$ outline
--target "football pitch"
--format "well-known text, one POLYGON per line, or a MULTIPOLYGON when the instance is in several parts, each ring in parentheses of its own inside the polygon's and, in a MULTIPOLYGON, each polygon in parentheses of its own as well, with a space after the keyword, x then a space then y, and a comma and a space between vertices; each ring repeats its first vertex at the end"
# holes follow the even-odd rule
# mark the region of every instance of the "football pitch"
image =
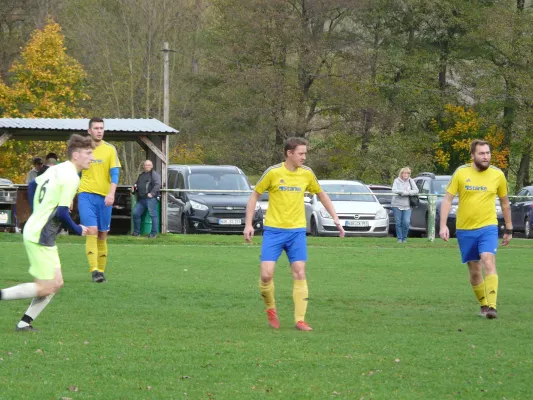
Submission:
MULTIPOLYGON (((428 243, 425 239, 411 239, 406 245, 397 244, 394 238, 309 238, 309 260, 307 272, 310 294, 307 322, 315 329, 311 332, 296 331, 293 326, 292 279, 285 255, 279 261, 275 278, 277 305, 282 327, 277 332, 268 327, 263 303, 258 291, 258 261, 261 238, 255 238, 253 245, 244 245, 241 236, 171 235, 154 240, 126 237, 109 237, 108 284, 94 284, 90 280, 82 237, 59 237, 58 244, 66 285, 33 324, 42 332, 14 332, 14 326, 31 301, 0 301, 0 399, 357 399, 533 399, 533 290, 533 241, 516 239, 498 252, 497 263, 500 281, 497 320, 486 320, 476 316, 479 308, 468 281, 467 267, 461 265, 456 241, 428 243)), ((26 256, 20 235, 0 234, 0 288, 29 281, 26 256)))

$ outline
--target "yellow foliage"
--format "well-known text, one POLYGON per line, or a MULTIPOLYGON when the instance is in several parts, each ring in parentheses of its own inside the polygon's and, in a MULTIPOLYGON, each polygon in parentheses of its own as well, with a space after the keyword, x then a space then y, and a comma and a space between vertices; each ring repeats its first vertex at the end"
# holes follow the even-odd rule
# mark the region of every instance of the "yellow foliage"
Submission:
POLYGON ((447 129, 440 129, 436 120, 432 120, 431 126, 438 134, 439 139, 435 147, 434 159, 437 165, 447 170, 451 160, 454 159, 458 161, 462 164, 470 162, 470 145, 473 139, 480 139, 485 140, 490 144, 492 153, 492 164, 500 168, 506 168, 509 149, 502 147, 504 136, 504 132, 495 125, 491 125, 488 129, 483 127, 483 120, 474 110, 460 106, 456 106, 449 104, 445 106, 445 117, 442 124, 449 126, 447 129))
MULTIPOLYGON (((11 87, 0 81, 0 113, 1 117, 20 118, 70 118, 82 116, 84 112, 80 105, 83 101, 89 100, 89 96, 83 91, 86 75, 81 64, 66 54, 66 49, 60 25, 50 20, 43 30, 35 30, 26 46, 21 52, 20 59, 13 64, 10 70, 12 77, 11 87)), ((67 145, 63 142, 23 142, 9 141, 0 148, 0 176, 9 178, 18 183, 24 183, 25 174, 32 168, 31 163, 32 158, 38 156, 44 157, 47 152, 53 151, 62 159, 66 158, 65 151, 67 145)))
POLYGON ((169 156, 170 162, 174 163, 185 164, 200 164, 204 163, 205 157, 204 151, 201 145, 196 144, 191 146, 186 144, 179 144, 171 149, 169 156))

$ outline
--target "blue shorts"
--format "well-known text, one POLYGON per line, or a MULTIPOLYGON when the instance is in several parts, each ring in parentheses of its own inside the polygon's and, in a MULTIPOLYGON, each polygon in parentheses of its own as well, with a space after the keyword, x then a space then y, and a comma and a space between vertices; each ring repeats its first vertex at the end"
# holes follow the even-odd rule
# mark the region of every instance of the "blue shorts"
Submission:
POLYGON ((290 263, 298 261, 307 261, 306 230, 305 228, 293 229, 286 229, 266 227, 264 228, 261 255, 261 261, 272 261, 276 262, 279 258, 283 250, 285 250, 290 263))
POLYGON ((78 197, 78 210, 79 212, 81 225, 88 227, 97 227, 99 232, 106 232, 110 230, 111 217, 112 211, 112 206, 105 206, 105 197, 98 194, 82 192, 78 197))
POLYGON ((463 263, 466 263, 470 261, 480 261, 480 253, 489 253, 496 254, 498 245, 498 228, 496 225, 492 225, 481 228, 472 230, 457 230, 456 233, 461 253, 463 263))

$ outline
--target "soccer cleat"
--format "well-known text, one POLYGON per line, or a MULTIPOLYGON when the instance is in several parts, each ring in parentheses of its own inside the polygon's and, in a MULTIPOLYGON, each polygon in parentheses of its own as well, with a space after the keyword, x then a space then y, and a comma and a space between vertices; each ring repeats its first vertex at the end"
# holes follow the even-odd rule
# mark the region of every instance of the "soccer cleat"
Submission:
POLYGON ((149 234, 147 237, 147 238, 152 239, 153 239, 157 238, 157 234, 149 234))
POLYGON ((279 329, 280 325, 280 323, 277 314, 276 309, 267 309, 266 311, 268 318, 268 322, 270 326, 274 329, 279 329))
POLYGON ((487 314, 489 310, 489 308, 486 304, 485 306, 481 306, 479 316, 484 318, 487 317, 487 314))
POLYGON ((130 235, 136 237, 141 236, 139 235, 141 234, 137 233, 134 232, 130 235))
POLYGON ((497 310, 494 308, 490 307, 487 312, 486 317, 488 319, 497 319, 497 310))
POLYGON ((92 278, 93 282, 98 283, 100 283, 107 282, 105 278, 103 273, 99 271, 96 270, 92 272, 92 278))
POLYGON ((313 330, 306 322, 302 321, 298 321, 295 326, 295 327, 297 330, 306 331, 311 331, 313 330))
POLYGON ((31 325, 29 325, 22 327, 18 327, 18 325, 15 326, 15 331, 20 332, 39 332, 39 330, 35 328, 31 325))

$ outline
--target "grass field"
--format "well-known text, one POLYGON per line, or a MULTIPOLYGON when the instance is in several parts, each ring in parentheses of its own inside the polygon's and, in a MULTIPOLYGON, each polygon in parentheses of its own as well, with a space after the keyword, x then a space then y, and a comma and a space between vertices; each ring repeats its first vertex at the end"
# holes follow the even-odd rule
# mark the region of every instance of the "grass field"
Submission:
MULTIPOLYGON (((13 328, 30 301, 1 302, 0 307, 0 399, 260 399, 265 398, 288 399, 533 399, 533 370, 532 321, 533 241, 516 240, 498 252, 499 283, 499 320, 485 320, 477 317, 478 306, 468 282, 466 267, 461 266, 456 242, 430 244, 424 239, 412 240, 406 245, 397 245, 394 239, 330 238, 309 238, 308 282, 311 291, 307 319, 314 332, 299 332, 293 328, 292 282, 285 256, 278 265, 275 283, 282 329, 275 331, 269 329, 257 286, 260 237, 250 246, 244 245, 240 236, 191 236, 175 235, 149 241, 143 238, 111 237, 107 284, 93 284, 87 271, 83 238, 60 237, 58 242, 66 284, 34 324, 41 333, 16 333, 13 328)), ((19 235, 0 234, 0 288, 29 280, 26 255, 19 235)))

